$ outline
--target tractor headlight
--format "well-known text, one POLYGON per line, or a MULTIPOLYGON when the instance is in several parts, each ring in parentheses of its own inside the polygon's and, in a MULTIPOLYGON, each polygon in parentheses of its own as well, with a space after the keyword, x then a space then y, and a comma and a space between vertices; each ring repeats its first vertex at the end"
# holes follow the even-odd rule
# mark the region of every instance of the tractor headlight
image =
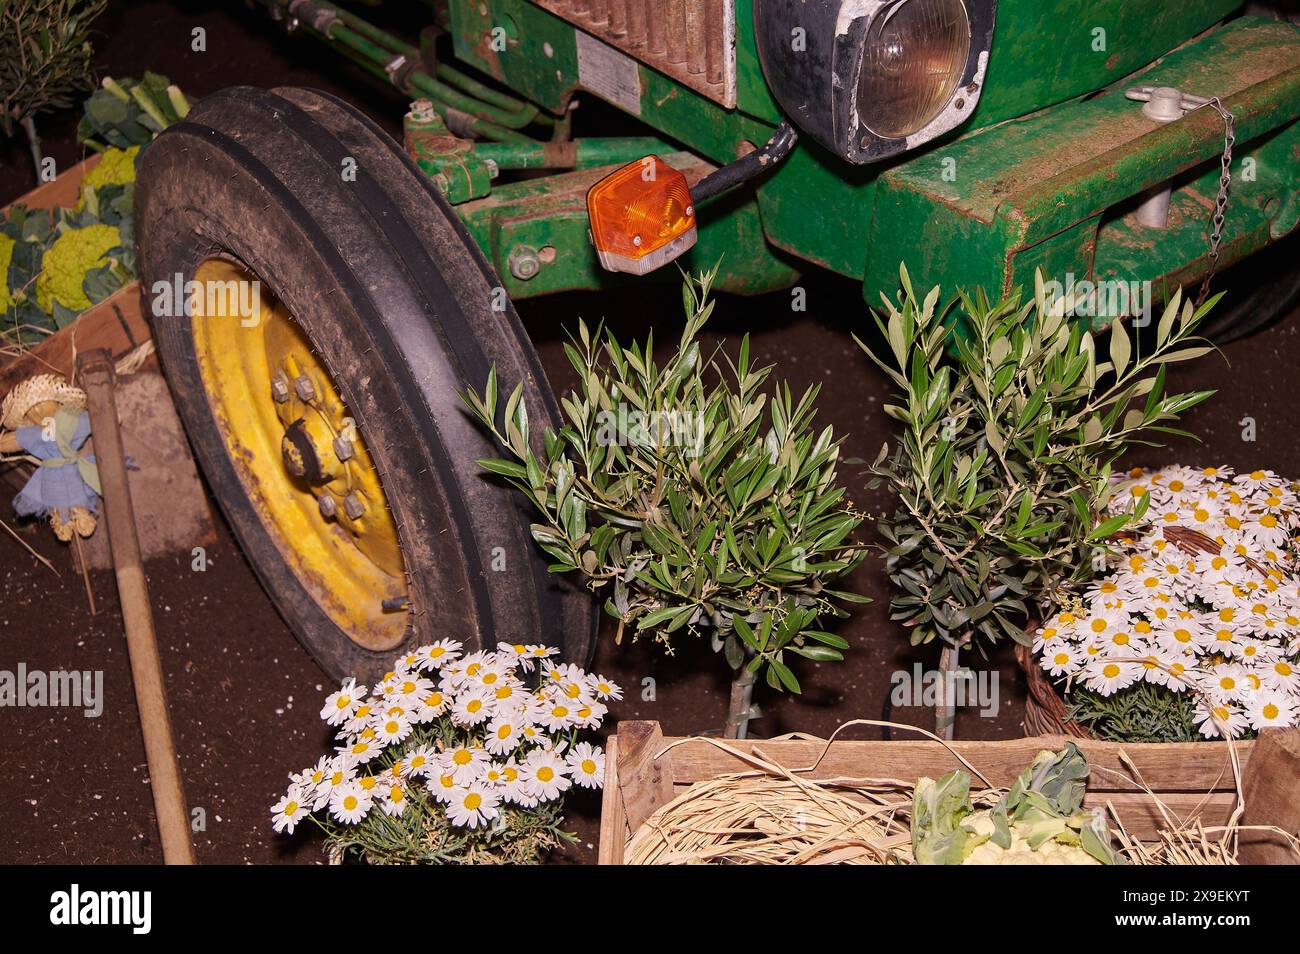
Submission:
POLYGON ((755 27, 763 68, 772 92, 794 123, 842 157, 857 164, 875 161, 917 146, 957 126, 973 112, 982 89, 992 37, 996 0, 842 0, 813 4, 797 0, 755 0, 755 27))

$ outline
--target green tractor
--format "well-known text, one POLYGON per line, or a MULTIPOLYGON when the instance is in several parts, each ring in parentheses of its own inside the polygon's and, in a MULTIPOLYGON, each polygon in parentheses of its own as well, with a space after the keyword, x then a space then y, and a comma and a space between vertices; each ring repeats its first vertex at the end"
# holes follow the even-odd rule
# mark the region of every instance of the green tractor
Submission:
MULTIPOLYGON (((1300 219, 1300 27, 1282 11, 1242 12, 1238 0, 819 0, 450 0, 418 6, 392 31, 324 0, 258 0, 286 29, 330 46, 412 99, 400 145, 344 102, 314 90, 232 88, 208 97, 145 151, 137 194, 137 231, 145 290, 184 286, 181 314, 155 307, 155 338, 182 417, 208 479, 253 566, 294 632, 331 674, 371 674, 398 650, 450 634, 491 649, 499 642, 558 642, 569 659, 586 660, 595 644, 596 606, 587 593, 548 572, 518 500, 487 481, 475 461, 493 454, 457 397, 464 384, 482 385, 493 365, 502 381, 523 382, 522 414, 555 427, 560 413, 511 299, 677 277, 677 268, 721 267, 715 287, 747 295, 787 288, 813 268, 859 280, 869 301, 895 290, 900 259, 924 281, 1000 294, 1033 282, 1036 270, 1072 293, 1079 320, 1145 319, 1154 303, 1284 239, 1300 219), (625 112, 631 137, 573 138, 573 109, 591 95, 625 112)), ((1231 334, 1268 323, 1300 298, 1300 270, 1292 259, 1274 270, 1270 295, 1243 295, 1223 311, 1220 331, 1231 334)))

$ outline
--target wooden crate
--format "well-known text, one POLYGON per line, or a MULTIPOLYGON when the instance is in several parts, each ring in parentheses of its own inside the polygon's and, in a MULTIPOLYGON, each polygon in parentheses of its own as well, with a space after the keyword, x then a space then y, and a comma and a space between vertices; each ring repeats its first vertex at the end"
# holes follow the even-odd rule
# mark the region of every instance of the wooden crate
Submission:
MULTIPOLYGON (((1237 801, 1228 743, 1122 744, 1042 736, 1007 741, 951 743, 997 787, 1008 786, 1041 749, 1059 749, 1072 740, 1085 752, 1092 767, 1086 804, 1113 805, 1131 834, 1146 839, 1164 826, 1149 797, 1134 783, 1118 756, 1121 749, 1139 769, 1144 780, 1179 817, 1199 816, 1206 827, 1225 824, 1237 801)), ((719 775, 751 771, 755 766, 703 739, 693 739, 660 754, 675 738, 665 738, 657 722, 623 721, 608 741, 598 856, 600 864, 621 864, 630 835, 655 811, 694 783, 719 775)), ((1274 825, 1294 833, 1300 829, 1300 803, 1292 792, 1300 782, 1300 729, 1265 732, 1258 741, 1234 743, 1242 768, 1247 806, 1241 824, 1274 825)), ((921 776, 936 777, 963 766, 941 743, 930 741, 836 741, 807 778, 872 777, 912 781, 921 776)), ((811 766, 825 749, 824 741, 805 739, 727 741, 727 745, 791 769, 811 766)), ((1263 835, 1242 839, 1241 860, 1256 863, 1277 863, 1295 860, 1285 845, 1263 835)))

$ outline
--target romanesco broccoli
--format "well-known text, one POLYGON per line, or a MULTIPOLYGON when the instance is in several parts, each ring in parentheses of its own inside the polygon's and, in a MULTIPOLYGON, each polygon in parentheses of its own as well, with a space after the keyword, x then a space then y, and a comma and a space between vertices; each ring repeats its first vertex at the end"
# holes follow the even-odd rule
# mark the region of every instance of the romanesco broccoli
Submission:
POLYGON ((43 257, 41 270, 36 282, 37 301, 42 311, 51 312, 54 300, 74 312, 81 312, 93 304, 82 286, 87 272, 105 265, 107 252, 121 245, 121 236, 118 228, 100 223, 80 228, 67 230, 52 243, 43 257))
POLYGON ((78 212, 85 206, 87 193, 108 185, 124 185, 135 181, 135 161, 140 149, 139 145, 125 149, 109 148, 104 152, 100 161, 84 175, 81 186, 80 197, 75 207, 78 212))

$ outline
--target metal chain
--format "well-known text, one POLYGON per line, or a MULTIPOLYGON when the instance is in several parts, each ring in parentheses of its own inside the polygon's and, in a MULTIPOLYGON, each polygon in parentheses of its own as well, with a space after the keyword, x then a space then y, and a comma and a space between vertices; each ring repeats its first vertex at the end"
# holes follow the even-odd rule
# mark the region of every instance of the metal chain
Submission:
POLYGON ((1235 144, 1235 116, 1224 107, 1218 97, 1212 97, 1203 105, 1212 107, 1220 116, 1225 124, 1224 148, 1221 159, 1221 173, 1218 193, 1215 205, 1209 242, 1209 268, 1204 278, 1195 301, 1195 307, 1199 308, 1209 294, 1210 286, 1217 268, 1226 209, 1231 181, 1231 169, 1232 151, 1235 144))

